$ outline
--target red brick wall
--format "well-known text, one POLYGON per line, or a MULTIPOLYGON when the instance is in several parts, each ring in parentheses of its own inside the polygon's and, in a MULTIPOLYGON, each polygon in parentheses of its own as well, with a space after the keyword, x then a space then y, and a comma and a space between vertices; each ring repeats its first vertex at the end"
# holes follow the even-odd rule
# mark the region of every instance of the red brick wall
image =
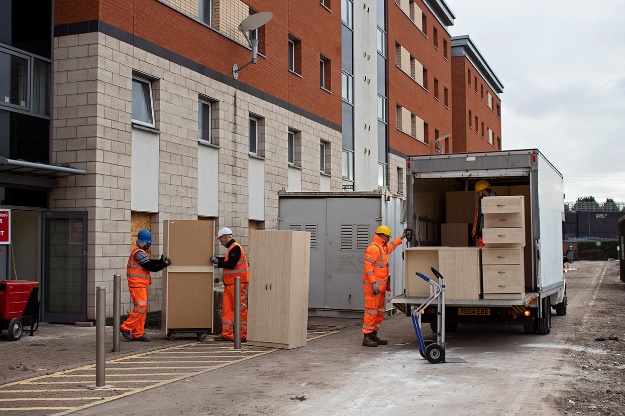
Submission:
POLYGON ((497 105, 501 106, 501 102, 466 57, 461 56, 452 58, 452 70, 454 81, 453 87, 454 107, 454 133, 453 140, 455 145, 454 152, 469 152, 501 150, 497 139, 502 137, 501 128, 501 119, 497 114, 497 105), (493 96, 493 110, 489 108, 487 104, 487 91, 493 96), (493 131, 493 145, 488 143, 488 127, 493 131), (470 109, 472 114, 471 127, 469 127, 468 113, 470 109), (478 130, 476 133, 475 119, 476 115, 478 119, 478 130), (484 99, 480 98, 482 85, 484 89, 484 99), (471 78, 469 87, 468 72, 469 68, 471 72, 471 78), (475 77, 477 77, 477 94, 475 90, 475 77), (482 137, 482 121, 484 125, 484 137, 482 137))
MULTIPOLYGON (((340 4, 333 4, 335 9, 330 12, 318 2, 304 2, 300 0, 275 1, 270 0, 251 0, 245 2, 258 11, 271 11, 274 16, 265 29, 265 58, 259 56, 256 65, 251 65, 239 73, 240 81, 306 110, 337 124, 341 125, 341 27, 340 4), (287 44, 289 31, 302 41, 302 70, 301 77, 288 72, 287 61, 288 57, 287 44), (320 89, 319 72, 319 59, 321 53, 335 63, 331 65, 332 93, 320 89)), ((55 25, 92 20, 100 20, 231 77, 233 63, 241 66, 251 60, 251 51, 171 8, 155 0, 56 0, 55 25)))
MULTIPOLYGON (((388 0, 388 19, 391 23, 388 29, 389 71, 389 98, 388 102, 389 110, 389 144, 390 148, 407 155, 428 154, 435 153, 434 138, 435 130, 439 130, 440 136, 452 133, 452 111, 453 101, 451 77, 451 62, 445 59, 443 53, 443 39, 447 40, 448 49, 447 54, 451 56, 450 43, 450 36, 444 27, 440 25, 421 0, 417 2, 420 8, 427 16, 427 25, 426 32, 429 37, 423 34, 392 0, 388 0), (396 67, 394 59, 395 44, 397 40, 409 53, 428 69, 428 91, 424 90, 421 86, 396 67), (419 117, 428 123, 429 146, 403 133, 396 128, 396 104, 400 105, 419 117), (435 49, 433 45, 433 26, 437 26, 439 50, 435 49), (439 80, 439 100, 434 99, 434 77, 439 80), (449 88, 449 108, 445 108, 444 101, 444 87, 449 88)), ((446 145, 446 153, 450 146, 446 145)))

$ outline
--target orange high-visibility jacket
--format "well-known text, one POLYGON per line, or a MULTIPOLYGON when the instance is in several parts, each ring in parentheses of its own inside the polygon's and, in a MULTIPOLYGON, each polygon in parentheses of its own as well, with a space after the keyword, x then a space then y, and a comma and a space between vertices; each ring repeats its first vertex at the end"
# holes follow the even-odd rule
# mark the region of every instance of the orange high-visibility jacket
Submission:
POLYGON ((127 274, 128 286, 131 288, 147 288, 151 283, 151 276, 149 271, 141 267, 136 261, 134 257, 136 253, 140 251, 148 255, 141 247, 135 246, 130 255, 128 260, 127 267, 127 274))
POLYGON ((367 249, 364 256, 364 261, 363 284, 371 284, 375 282, 386 284, 389 276, 388 260, 388 256, 394 249, 402 244, 402 239, 399 237, 385 244, 384 243, 383 239, 376 234, 367 249))
POLYGON ((240 283, 249 283, 249 266, 247 260, 246 255, 243 249, 239 243, 233 242, 228 249, 225 256, 224 261, 228 260, 230 251, 233 247, 238 246, 241 252, 241 255, 237 264, 234 269, 223 269, 223 281, 225 285, 230 285, 234 284, 236 276, 240 276, 240 283))

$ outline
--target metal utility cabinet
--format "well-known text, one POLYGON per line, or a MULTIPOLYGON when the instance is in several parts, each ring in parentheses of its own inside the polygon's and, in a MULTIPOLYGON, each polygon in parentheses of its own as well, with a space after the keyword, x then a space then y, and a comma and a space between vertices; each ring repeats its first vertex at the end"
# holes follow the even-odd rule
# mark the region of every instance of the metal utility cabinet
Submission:
MULTIPOLYGON (((360 316, 364 309, 364 297, 362 281, 364 254, 378 226, 383 224, 390 227, 394 237, 400 236, 405 228, 405 199, 381 192, 293 193, 284 192, 279 194, 279 218, 278 229, 283 230, 300 230, 310 232, 310 263, 309 316, 360 316)), ((389 257, 392 291, 388 296, 387 310, 392 308, 390 301, 393 294, 403 293, 403 278, 402 249, 398 248, 389 257)))
MULTIPOLYGON (((409 157, 407 181, 408 196, 407 211, 408 227, 414 230, 411 248, 406 251, 406 279, 416 279, 415 272, 428 273, 428 264, 439 259, 450 246, 458 250, 476 250, 470 238, 470 231, 478 201, 474 190, 477 180, 487 180, 500 200, 510 205, 502 212, 496 210, 504 205, 482 202, 486 227, 509 227, 505 228, 491 228, 483 235, 487 248, 479 249, 478 264, 458 261, 456 269, 447 260, 444 265, 450 275, 444 275, 448 291, 454 285, 464 285, 462 290, 456 289, 448 299, 446 310, 447 329, 453 329, 460 323, 498 322, 523 325, 527 333, 550 333, 552 307, 560 316, 566 313, 566 297, 562 258, 562 226, 564 218, 563 182, 562 175, 537 149, 478 153, 448 154, 409 157), (475 283, 476 272, 480 280, 475 283), (502 236, 502 241, 493 241, 502 236), (473 283, 465 282, 469 277, 473 283)), ((394 304, 406 306, 406 310, 423 302, 422 294, 406 293, 392 299, 394 304)), ((423 322, 436 326, 436 308, 428 308, 422 316, 423 322)))

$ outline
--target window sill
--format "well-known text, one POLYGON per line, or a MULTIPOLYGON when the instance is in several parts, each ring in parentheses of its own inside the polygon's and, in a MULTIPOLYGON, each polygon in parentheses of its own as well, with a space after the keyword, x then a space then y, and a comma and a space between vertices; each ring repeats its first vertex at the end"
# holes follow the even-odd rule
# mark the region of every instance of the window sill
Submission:
POLYGON ((322 176, 331 177, 331 174, 326 172, 320 171, 320 173, 322 176))
POLYGON ((160 130, 154 127, 151 127, 136 123, 137 122, 131 122, 132 128, 136 128, 142 130, 148 131, 154 133, 160 134, 160 130))
POLYGON ((323 87, 320 87, 320 89, 330 94, 332 93, 331 90, 329 90, 323 87))
POLYGON ((198 144, 204 146, 213 148, 217 149, 221 148, 218 146, 220 145, 214 144, 205 140, 200 140, 202 139, 198 140, 198 144))
POLYGON ((303 168, 299 165, 297 165, 292 163, 288 163, 288 167, 291 168, 299 170, 303 170, 303 168))
POLYGON ((263 160, 264 162, 265 158, 265 157, 259 155, 254 153, 250 153, 248 152, 249 157, 254 159, 263 160))
POLYGON ((299 78, 303 78, 302 75, 290 69, 289 68, 289 72, 294 75, 298 76, 299 78))
POLYGON ((329 12, 331 12, 333 11, 324 4, 322 3, 321 2, 321 6, 329 12))

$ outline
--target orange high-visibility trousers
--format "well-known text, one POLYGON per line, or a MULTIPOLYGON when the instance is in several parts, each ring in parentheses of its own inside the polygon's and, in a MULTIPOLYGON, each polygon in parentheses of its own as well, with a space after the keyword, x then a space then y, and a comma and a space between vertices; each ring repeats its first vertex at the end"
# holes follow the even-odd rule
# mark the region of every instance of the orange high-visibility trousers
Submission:
MULTIPOLYGON (((221 336, 232 340, 234 339, 234 303, 235 299, 234 292, 235 285, 224 285, 224 292, 222 306, 222 331, 221 336)), ((241 327, 241 339, 247 339, 247 317, 248 313, 246 295, 247 283, 241 283, 240 295, 241 311, 240 323, 241 327)))
POLYGON ((379 291, 377 295, 374 295, 371 284, 364 284, 365 306, 362 333, 369 334, 373 332, 377 332, 380 328, 385 314, 385 297, 386 285, 379 284, 379 291))
POLYGON ((128 318, 121 324, 120 329, 125 332, 132 331, 132 338, 138 338, 144 335, 144 328, 148 306, 148 288, 137 287, 139 288, 129 288, 129 292, 131 296, 134 306, 133 310, 130 313, 128 318))

